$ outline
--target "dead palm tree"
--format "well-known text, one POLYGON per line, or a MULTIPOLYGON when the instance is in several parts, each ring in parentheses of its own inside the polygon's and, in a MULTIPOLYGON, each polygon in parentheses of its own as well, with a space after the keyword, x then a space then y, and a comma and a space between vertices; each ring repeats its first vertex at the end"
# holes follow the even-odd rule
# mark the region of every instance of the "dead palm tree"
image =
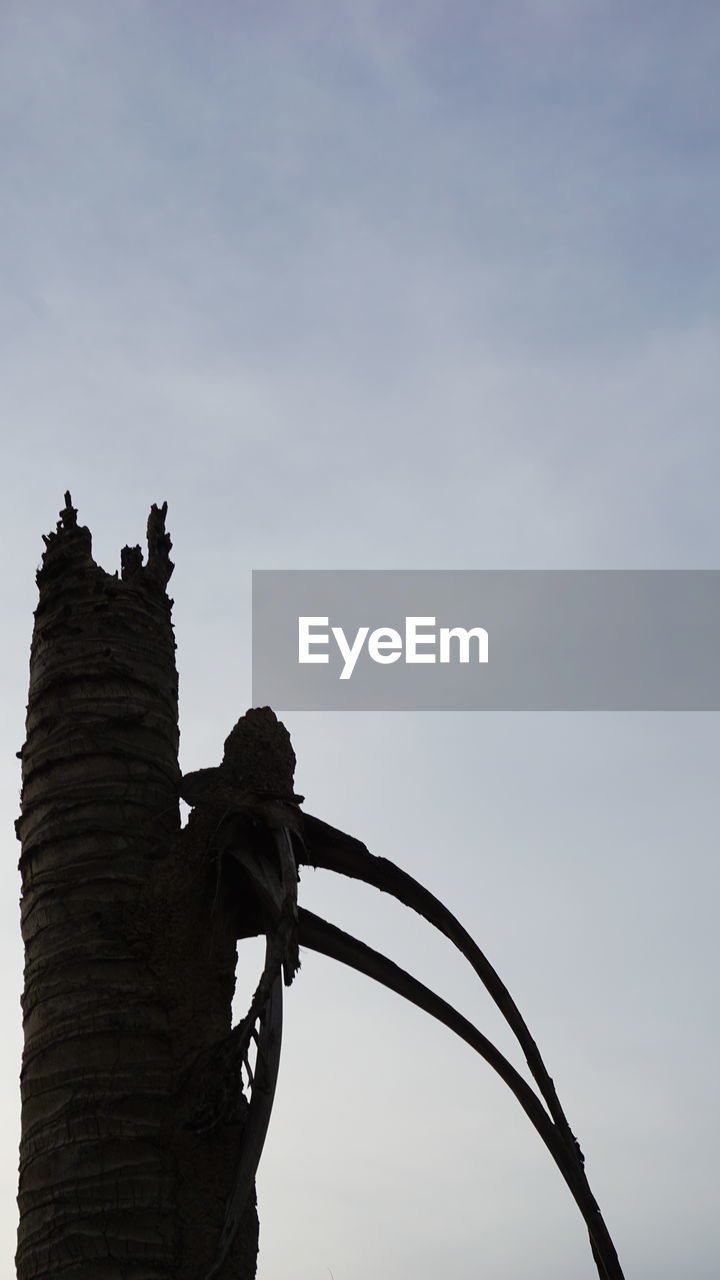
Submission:
POLYGON ((458 920, 430 892, 388 860, 372 856, 362 843, 303 812, 293 788, 295 757, 287 732, 268 707, 249 711, 230 732, 221 766, 178 776, 176 680, 166 584, 171 569, 164 507, 149 516, 147 567, 137 548, 123 552, 121 580, 107 576, 92 561, 89 541, 66 494, 66 507, 44 557, 33 647, 27 741, 23 753, 23 919, 27 953, 18 1279, 43 1276, 216 1280, 254 1275, 257 1241, 254 1181, 270 1116, 280 1057, 283 991, 298 972, 300 946, 312 948, 364 972, 424 1009, 457 1033, 501 1074, 549 1150, 586 1222, 601 1280, 623 1280, 617 1254, 587 1181, 583 1158, 536 1045, 504 983, 458 920), (486 1037, 450 1005, 379 953, 297 905, 298 866, 323 867, 372 884, 422 914, 462 951, 505 1016, 523 1050, 536 1087, 532 1088, 486 1037), (266 963, 247 1016, 229 1029, 236 938, 265 933, 266 963), (186 828, 179 832, 178 793, 194 808, 186 828))
MULTIPOLYGON (((106 573, 92 561, 90 531, 81 528, 68 493, 56 532, 46 537, 32 645, 21 814, 22 929, 26 952, 17 1276, 25 1280, 196 1280, 213 1260, 247 1105, 242 1098, 224 1126, 199 1137, 187 1123, 199 1106, 200 1080, 187 1069, 204 1050, 229 1032, 236 957, 235 914, 215 898, 213 871, 192 832, 180 832, 177 686, 170 602, 165 590, 172 568, 164 508, 153 508, 148 523, 148 563, 137 547, 123 550, 120 576, 106 573)), ((257 1218, 251 1194, 223 1274, 249 1280, 256 1271, 257 1218)))

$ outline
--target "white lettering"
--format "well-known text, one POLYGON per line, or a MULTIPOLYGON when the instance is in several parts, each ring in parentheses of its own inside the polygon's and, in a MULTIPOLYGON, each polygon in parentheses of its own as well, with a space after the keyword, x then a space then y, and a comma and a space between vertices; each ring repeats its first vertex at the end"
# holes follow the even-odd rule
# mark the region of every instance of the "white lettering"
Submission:
POLYGON ((348 646, 344 631, 339 627, 333 627, 332 631, 345 663, 339 679, 349 679, 351 675, 365 640, 369 632, 369 627, 359 627, 352 647, 348 646))
POLYGON ((436 617, 406 617, 406 653, 405 662, 410 663, 435 663, 435 654, 422 654, 417 652, 417 645, 435 644, 435 633, 419 633, 418 626, 434 626, 436 617))
POLYGON ((399 632, 393 629, 382 629, 373 630, 368 641, 368 652, 371 659, 377 663, 388 664, 395 662, 400 658, 402 647, 402 638, 399 632))
POLYGON ((478 663, 488 663, 488 633, 486 629, 478 627, 468 630, 462 627, 440 628, 440 663, 451 663, 451 649, 450 642, 451 638, 458 640, 458 659, 460 663, 470 663, 470 638, 477 638, 478 663))
POLYGON ((327 644, 329 640, 329 636, 327 632, 320 635, 311 635, 311 626, 328 626, 329 617, 318 617, 304 616, 298 618, 299 648, 299 663, 329 663, 329 654, 310 653, 310 645, 327 644))
MULTIPOLYGON (((438 640, 434 616, 411 616, 405 618, 404 659, 406 663, 419 664, 450 663, 454 661, 464 664, 471 662, 471 650, 477 653, 477 663, 488 663, 489 637, 486 628, 440 627, 439 632, 439 658, 432 652, 420 652, 420 648, 434 647, 438 640)), ((339 679, 346 680, 351 678, 366 641, 369 658, 374 662, 385 665, 397 662, 403 655, 403 636, 395 628, 381 627, 370 632, 369 626, 359 627, 351 643, 342 627, 334 626, 330 629, 343 662, 339 679)), ((298 658, 300 663, 329 663, 329 652, 315 652, 319 646, 329 646, 330 636, 329 630, 318 630, 329 626, 329 617, 299 616, 298 621, 298 658)))

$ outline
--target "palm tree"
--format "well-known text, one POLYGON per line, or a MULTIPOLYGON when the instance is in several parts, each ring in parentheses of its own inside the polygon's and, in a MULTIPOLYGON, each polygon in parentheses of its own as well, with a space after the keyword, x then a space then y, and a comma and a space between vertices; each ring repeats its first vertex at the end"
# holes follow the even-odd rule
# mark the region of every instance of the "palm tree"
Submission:
POLYGON ((473 1047, 504 1079, 550 1152, 586 1223, 600 1280, 624 1280, 617 1254, 587 1181, 582 1155, 535 1042, 502 980, 459 921, 426 889, 390 861, 372 856, 362 843, 304 812, 293 788, 295 757, 287 731, 268 707, 250 710, 227 737, 222 765, 180 777, 177 759, 177 682, 167 583, 172 570, 164 507, 150 511, 146 566, 138 547, 123 550, 120 580, 98 569, 68 493, 57 531, 46 539, 32 652, 20 836, 26 964, 18 1279, 65 1276, 65 1280, 244 1280, 255 1275, 257 1248, 255 1176, 269 1122, 280 1057, 283 993, 298 971, 302 945, 363 971, 436 1017, 473 1047), (420 913, 454 943, 474 968, 510 1025, 525 1054, 534 1089, 468 1019, 388 959, 298 905, 298 867, 303 864, 330 869, 374 885, 420 913), (265 933, 266 963, 246 1017, 230 1029, 237 938, 265 933), (178 795, 193 807, 186 829, 179 831, 178 795))
MULTIPOLYGON (((17 1280, 195 1280, 211 1263, 220 1233, 246 1106, 241 1094, 223 1126, 199 1135, 189 1124, 211 1082, 191 1065, 230 1030, 235 961, 235 912, 216 899, 214 874, 196 827, 180 839, 177 692, 171 607, 165 588, 172 570, 164 507, 150 511, 146 565, 138 547, 123 550, 121 576, 107 574, 92 560, 91 539, 67 496, 56 531, 46 538, 32 646, 26 740, 21 753, 23 780, 21 817, 22 929, 26 949, 17 1280)), ((258 1227, 253 1194, 249 1196, 223 1274, 244 1279, 255 1275, 258 1227)))

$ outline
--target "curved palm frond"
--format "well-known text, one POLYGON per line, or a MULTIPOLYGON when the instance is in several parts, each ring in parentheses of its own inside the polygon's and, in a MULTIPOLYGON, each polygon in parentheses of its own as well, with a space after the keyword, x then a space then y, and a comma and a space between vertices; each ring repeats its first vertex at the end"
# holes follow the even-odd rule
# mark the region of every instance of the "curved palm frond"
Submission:
POLYGON ((569 1159, 565 1143, 534 1091, 492 1042, 447 1002, 382 954, 306 909, 299 908, 299 939, 301 944, 349 966, 384 985, 440 1021, 467 1043, 497 1072, 513 1093, 551 1154, 576 1202, 586 1224, 598 1271, 603 1280, 624 1280, 616 1251, 581 1167, 575 1159, 569 1159))
POLYGON ((584 1158, 559 1101, 553 1082, 534 1039, 510 993, 497 972, 471 936, 449 909, 417 880, 388 859, 371 854, 365 844, 311 815, 303 814, 305 849, 299 860, 312 866, 331 870, 365 882, 387 893, 422 916, 452 942, 472 966, 513 1031, 523 1051, 530 1071, 569 1151, 584 1165, 584 1158))
POLYGON ((414 878, 387 859, 372 855, 363 843, 299 809, 299 798, 225 786, 220 778, 207 807, 222 813, 213 840, 219 858, 233 861, 260 908, 259 929, 268 935, 265 967, 247 1015, 229 1036, 225 1045, 233 1061, 245 1065, 252 1089, 242 1148, 216 1262, 205 1280, 214 1280, 226 1256, 253 1185, 268 1124, 279 1063, 282 1010, 282 973, 288 986, 299 967, 298 943, 346 964, 390 988, 443 1023, 479 1053, 508 1085, 553 1157, 585 1221, 600 1280, 624 1280, 615 1248, 585 1175, 583 1155, 568 1122, 538 1048, 514 1000, 488 959, 450 910, 414 878), (473 967, 516 1036, 538 1089, 538 1094, 489 1040, 451 1005, 387 958, 297 904, 297 865, 325 868, 361 880, 389 894, 421 915, 453 943, 473 967), (248 1062, 249 1044, 258 1020, 261 1025, 254 1080, 248 1062), (248 839, 248 820, 253 830, 265 830, 265 840, 248 839))
POLYGON ((269 1125, 279 1069, 282 1035, 283 1003, 283 985, 280 965, 276 963, 276 949, 271 935, 267 935, 265 973, 275 971, 266 997, 257 1018, 253 1019, 248 1036, 255 1031, 255 1023, 259 1021, 260 1027, 257 1037, 257 1055, 253 1074, 244 1054, 243 1059, 248 1073, 251 1095, 232 1189, 227 1202, 224 1221, 214 1262, 203 1280, 217 1280, 238 1229, 253 1188, 269 1125))

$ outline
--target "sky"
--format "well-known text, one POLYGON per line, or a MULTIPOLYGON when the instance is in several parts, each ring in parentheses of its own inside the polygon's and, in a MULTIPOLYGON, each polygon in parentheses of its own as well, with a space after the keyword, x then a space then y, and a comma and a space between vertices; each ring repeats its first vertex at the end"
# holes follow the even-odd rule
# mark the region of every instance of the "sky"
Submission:
MULTIPOLYGON (((194 4, 186 0, 6 0, 0 8, 2 543, 0 1006, 5 1033, 0 1050, 0 1275, 14 1273, 22 971, 15 820, 36 569, 67 489, 93 535, 96 560, 114 572, 122 545, 141 542, 151 502, 169 502, 184 771, 218 763, 226 733, 250 703, 250 577, 252 569, 717 569, 720 10, 706 0, 481 0, 323 0, 194 4)), ((515 995, 553 1076, 629 1280, 712 1279, 720 1256, 716 1198, 718 1003, 716 714, 646 713, 288 713, 306 807, 407 868, 460 916, 515 995)), ((390 993, 312 953, 288 994, 280 1083, 258 1182, 261 1228, 258 1280, 475 1279, 590 1280, 595 1273, 584 1227, 552 1162, 511 1095, 467 1046, 390 993)), ((522 1066, 478 980, 429 927, 367 888, 306 871, 300 901, 384 951, 455 1004, 522 1066)), ((263 964, 260 943, 240 948, 238 1016, 263 964)))

